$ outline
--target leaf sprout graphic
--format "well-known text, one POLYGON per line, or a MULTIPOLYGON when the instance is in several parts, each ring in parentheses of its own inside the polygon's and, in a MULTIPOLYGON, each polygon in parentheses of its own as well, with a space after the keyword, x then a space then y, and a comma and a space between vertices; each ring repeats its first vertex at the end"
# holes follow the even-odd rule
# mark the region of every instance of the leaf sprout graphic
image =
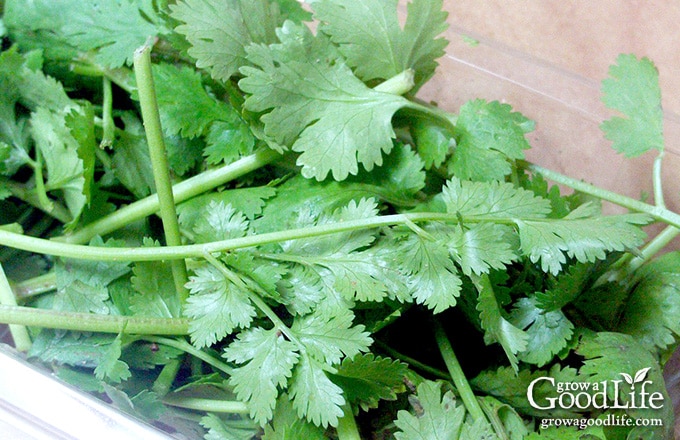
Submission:
POLYGON ((635 384, 644 381, 647 374, 651 367, 647 367, 637 371, 634 377, 626 373, 619 373, 629 385, 630 384, 633 390, 635 389, 635 384))

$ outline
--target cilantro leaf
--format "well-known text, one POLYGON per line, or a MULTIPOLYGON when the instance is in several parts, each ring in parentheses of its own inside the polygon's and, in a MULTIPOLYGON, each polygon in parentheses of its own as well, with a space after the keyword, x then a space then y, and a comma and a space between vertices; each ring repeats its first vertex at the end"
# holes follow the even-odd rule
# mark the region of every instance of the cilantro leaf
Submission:
POLYGON ((79 147, 78 141, 72 137, 64 116, 39 107, 31 116, 31 133, 44 160, 47 171, 48 179, 46 183, 46 190, 58 190, 63 193, 66 204, 75 220, 79 217, 87 201, 87 196, 84 192, 86 183, 85 179, 83 162, 78 153, 79 147))
POLYGON ((661 106, 661 94, 658 78, 658 72, 653 62, 646 58, 639 59, 633 54, 620 54, 615 65, 610 66, 609 73, 610 77, 602 81, 603 101, 608 108, 621 112, 625 117, 613 117, 601 123, 601 128, 607 138, 613 142, 613 148, 622 153, 627 157, 635 157, 653 149, 662 151, 664 147, 663 132, 663 112, 661 106))
POLYGON ((524 135, 534 129, 534 123, 517 112, 513 112, 511 106, 507 104, 502 104, 496 101, 490 102, 478 99, 464 104, 460 109, 459 116, 456 123, 456 128, 459 133, 454 153, 448 162, 448 168, 450 173, 461 179, 469 179, 477 181, 502 180, 511 172, 510 160, 524 159, 524 150, 531 148, 524 135))
POLYGON ((179 317, 181 308, 172 275, 171 263, 167 262, 136 262, 133 269, 133 276, 130 281, 136 292, 129 296, 129 309, 135 316, 144 316, 166 318, 179 317))
POLYGON ((391 122, 394 112, 411 104, 403 97, 371 89, 358 79, 345 64, 307 58, 304 53, 291 60, 283 50, 273 46, 254 45, 248 48, 248 56, 256 67, 243 67, 241 71, 245 77, 239 81, 239 87, 249 95, 245 102, 245 108, 254 112, 266 112, 261 118, 264 123, 264 133, 279 145, 292 146, 293 151, 302 153, 297 160, 305 177, 323 180, 330 172, 335 180, 343 180, 349 175, 358 173, 360 163, 368 171, 382 164, 382 154, 392 151, 395 135, 391 122))
POLYGON ((252 43, 272 43, 277 41, 275 30, 281 22, 277 9, 268 1, 230 0, 220 2, 213 0, 186 0, 170 6, 171 17, 183 23, 175 29, 179 33, 185 35, 191 46, 188 51, 189 55, 195 58, 197 67, 208 69, 212 77, 225 82, 237 73, 241 66, 248 64, 245 48, 252 43))
POLYGON ((455 139, 449 135, 448 131, 437 124, 421 119, 415 121, 411 128, 411 132, 419 155, 422 159, 427 169, 440 167, 443 164, 450 152, 455 146, 455 139))
POLYGON ((251 417, 257 422, 262 425, 272 418, 278 394, 278 387, 285 387, 292 374, 292 370, 298 359, 297 346, 283 337, 276 329, 266 330, 259 328, 253 328, 240 334, 237 339, 226 348, 224 355, 228 360, 244 365, 234 369, 229 380, 230 385, 233 386, 238 398, 248 403, 251 417))
POLYGON ((537 301, 535 297, 525 297, 517 301, 511 314, 510 320, 517 328, 524 329, 528 337, 527 345, 525 351, 519 354, 519 359, 527 363, 534 364, 540 367, 550 362, 556 354, 566 347, 569 340, 573 335, 574 326, 561 310, 545 311, 537 307, 537 301))
POLYGON ((574 258, 579 262, 592 262, 604 259, 607 251, 623 251, 629 248, 635 248, 643 243, 646 234, 639 226, 649 222, 647 215, 635 214, 588 217, 588 209, 579 209, 573 211, 562 219, 554 220, 515 220, 519 230, 520 244, 522 252, 529 257, 532 262, 540 262, 542 269, 555 275, 561 271, 562 266, 567 262, 566 257, 574 258))
POLYGON ((480 216, 494 218, 512 218, 519 217, 544 218, 550 211, 550 201, 537 196, 530 191, 520 188, 516 188, 512 184, 504 182, 474 182, 462 180, 453 176, 442 189, 442 198, 448 213, 458 213, 462 216, 480 216))
POLYGON ((95 376, 100 380, 107 380, 111 383, 118 383, 131 377, 132 375, 127 364, 120 359, 122 351, 122 334, 119 334, 108 347, 103 358, 94 370, 95 376))
MULTIPOLYGON (((456 305, 456 299, 460 293, 462 282, 454 263, 450 257, 449 250, 446 244, 446 240, 438 240, 434 241, 416 234, 409 234, 399 245, 398 264, 403 267, 412 291, 411 295, 417 304, 424 304, 436 314, 456 305)), ((431 226, 425 226, 425 232, 435 232, 437 227, 431 226)))
POLYGON ((304 418, 318 427, 337 426, 338 420, 343 414, 342 406, 345 404, 342 389, 331 381, 325 373, 325 368, 321 362, 307 355, 302 355, 299 362, 294 371, 288 390, 292 401, 299 418, 304 418))
POLYGON ((482 327, 485 331, 485 339, 499 343, 504 351, 513 368, 517 371, 518 365, 517 354, 526 350, 529 338, 526 332, 515 326, 505 317, 488 276, 484 275, 475 280, 476 286, 478 290, 478 300, 477 307, 482 327))
POLYGON ((190 318, 189 330, 192 343, 198 347, 209 346, 221 339, 238 327, 246 328, 251 322, 256 313, 256 311, 249 298, 249 293, 225 278, 219 270, 208 264, 197 267, 186 286, 191 290, 183 313, 190 318))
POLYGON ((443 38, 436 38, 448 27, 446 21, 447 13, 442 10, 442 2, 418 0, 408 3, 408 13, 403 30, 397 16, 397 0, 384 1, 378 0, 361 0, 349 3, 338 0, 323 0, 314 2, 315 17, 321 21, 319 29, 330 36, 332 41, 340 46, 340 50, 350 66, 354 69, 358 77, 365 81, 390 78, 407 69, 415 69, 416 84, 420 85, 433 74, 437 64, 435 60, 443 55, 447 41, 443 38))
POLYGON ((209 431, 204 436, 204 440, 250 440, 256 435, 256 430, 237 426, 232 426, 223 419, 213 413, 209 413, 200 419, 200 424, 209 431))
POLYGON ((424 381, 417 388, 416 398, 422 413, 417 416, 405 410, 400 410, 394 423, 401 431, 395 433, 395 439, 404 440, 459 439, 465 416, 465 408, 461 405, 456 405, 456 400, 452 392, 448 390, 442 397, 440 382, 424 381))
POLYGON ((398 392, 403 392, 404 388, 403 380, 408 370, 408 365, 391 359, 378 357, 370 353, 345 358, 341 365, 337 367, 337 372, 329 374, 330 379, 342 388, 347 400, 354 405, 358 405, 364 411, 377 407, 380 400, 396 400, 398 392))
POLYGON ((74 0, 62 0, 64 7, 71 11, 69 18, 64 24, 59 31, 63 33, 68 42, 84 51, 97 49, 94 59, 99 63, 110 68, 120 67, 126 64, 131 65, 135 50, 144 44, 150 38, 158 35, 163 32, 162 23, 152 4, 152 0, 119 0, 103 2, 94 0, 78 1, 76 8, 68 4, 74 0))
POLYGON ((235 127, 243 123, 235 109, 226 103, 218 101, 209 95, 198 72, 188 67, 177 67, 167 63, 153 64, 154 81, 163 129, 170 135, 180 134, 184 137, 191 138, 205 134, 212 123, 219 121, 235 127))
POLYGON ((305 347, 306 353, 312 358, 332 365, 340 363, 343 355, 350 358, 362 352, 367 352, 372 340, 369 334, 363 325, 351 326, 355 316, 351 311, 338 312, 336 316, 329 317, 314 313, 296 318, 292 326, 291 330, 305 347))
POLYGON ((193 227, 195 235, 193 240, 197 243, 203 243, 240 237, 244 236, 248 228, 248 224, 247 220, 243 214, 235 210, 230 204, 226 205, 222 202, 211 201, 202 211, 201 215, 197 219, 193 227))
POLYGON ((678 289, 680 278, 677 268, 679 253, 673 252, 665 255, 656 260, 649 263, 640 270, 635 285, 621 311, 621 317, 616 327, 617 331, 632 335, 639 343, 652 352, 658 347, 662 350, 675 343, 676 338, 680 337, 680 297, 678 289))
POLYGON ((547 312, 558 310, 575 300, 583 292, 594 273, 593 264, 587 263, 577 263, 570 266, 567 271, 561 272, 549 285, 548 289, 542 292, 537 292, 535 296, 536 300, 536 306, 547 312))
POLYGON ((263 440, 297 440, 301 439, 310 440, 326 440, 327 438, 323 429, 299 418, 296 413, 288 396, 284 394, 279 399, 276 405, 272 422, 264 427, 264 431, 263 440))
MULTIPOLYGON (((578 415, 573 410, 558 408, 551 410, 538 410, 531 405, 527 397, 527 391, 531 382, 540 377, 552 377, 557 382, 575 382, 579 381, 577 369, 569 367, 562 367, 556 363, 547 370, 537 369, 533 371, 523 368, 517 371, 511 367, 503 367, 483 371, 469 382, 476 391, 496 397, 500 401, 511 405, 514 409, 523 414, 539 417, 573 417, 578 415)), ((535 401, 538 405, 545 406, 548 398, 558 397, 556 390, 547 382, 539 381, 532 390, 535 401)))
POLYGON ((517 254, 511 245, 511 239, 503 240, 503 237, 512 237, 514 230, 504 225, 489 223, 478 223, 465 228, 455 228, 449 236, 450 240, 448 247, 452 257, 460 266, 464 275, 488 273, 490 269, 502 269, 517 259, 517 254))

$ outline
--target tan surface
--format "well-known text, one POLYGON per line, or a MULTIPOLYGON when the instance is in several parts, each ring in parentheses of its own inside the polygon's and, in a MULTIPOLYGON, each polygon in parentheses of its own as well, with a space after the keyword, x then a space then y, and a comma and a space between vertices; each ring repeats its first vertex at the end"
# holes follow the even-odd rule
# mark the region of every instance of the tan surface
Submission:
MULTIPOLYGON (((421 91, 421 96, 453 112, 466 100, 479 97, 507 102, 537 123, 537 130, 529 137, 534 148, 528 154, 530 160, 563 173, 636 198, 652 192, 651 171, 654 153, 630 160, 614 152, 600 133, 599 123, 613 115, 600 102, 600 81, 608 76, 608 68, 620 53, 633 53, 653 59, 659 71, 665 117, 666 156, 664 160, 664 195, 667 206, 680 212, 680 0, 599 0, 595 1, 529 0, 444 0, 451 27, 446 36, 451 41, 448 52, 432 82, 421 91), (470 36, 481 43, 473 47, 461 37, 470 36)), ((676 418, 680 407, 680 355, 666 365, 668 383, 676 408, 676 418)), ((680 248, 680 240, 675 239, 674 248, 680 248)), ((680 439, 680 429, 676 428, 676 435, 680 439)), ((659 228, 650 230, 653 235, 659 228)))
POLYGON ((613 115, 600 102, 600 81, 607 77, 609 67, 621 52, 650 57, 658 67, 666 116, 665 125, 667 155, 664 164, 664 190, 667 206, 680 210, 680 133, 680 88, 680 2, 659 0, 645 1, 600 0, 596 2, 545 0, 444 0, 450 26, 446 36, 451 42, 435 77, 420 93, 423 98, 435 101, 441 106, 454 111, 466 100, 479 97, 507 102, 537 123, 537 130, 529 136, 534 148, 527 154, 530 160, 560 172, 636 198, 652 193, 651 166, 655 155, 651 153, 631 161, 613 151, 599 129, 599 123, 613 115), (472 37, 481 43, 474 47, 464 41, 464 36, 472 37))

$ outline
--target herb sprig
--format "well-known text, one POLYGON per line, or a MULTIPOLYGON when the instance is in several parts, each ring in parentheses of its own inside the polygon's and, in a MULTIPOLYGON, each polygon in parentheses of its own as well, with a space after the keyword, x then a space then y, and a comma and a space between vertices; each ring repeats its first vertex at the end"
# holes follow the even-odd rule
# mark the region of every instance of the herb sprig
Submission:
MULTIPOLYGON (((446 15, 439 0, 412 0, 402 25, 395 0, 314 0, 306 9, 293 0, 118 0, 105 5, 93 0, 7 1, 3 9, 4 49, 0 56, 0 245, 0 322, 8 323, 17 346, 62 377, 105 395, 122 409, 150 421, 182 420, 165 428, 208 439, 423 438, 669 438, 674 415, 659 371, 678 340, 677 252, 656 257, 680 230, 680 215, 666 208, 662 195, 663 130, 657 73, 652 61, 622 54, 603 83, 603 101, 618 113, 601 126, 616 150, 629 157, 656 150, 653 205, 620 195, 527 162, 524 155, 534 123, 505 104, 475 99, 451 113, 417 100, 417 91, 433 74, 445 48, 446 15), (627 410, 628 417, 659 417, 664 426, 538 430, 543 417, 598 419, 613 413, 606 408, 540 410, 528 402, 527 390, 537 377, 565 383, 643 378, 666 399, 660 411, 627 410), (606 216, 599 211, 602 200, 628 208, 632 213, 606 216), (668 228, 649 242, 642 227, 656 221, 668 228), (565 196, 547 181, 576 190, 565 196)), ((555 390, 538 387, 534 397, 553 398, 555 390)))

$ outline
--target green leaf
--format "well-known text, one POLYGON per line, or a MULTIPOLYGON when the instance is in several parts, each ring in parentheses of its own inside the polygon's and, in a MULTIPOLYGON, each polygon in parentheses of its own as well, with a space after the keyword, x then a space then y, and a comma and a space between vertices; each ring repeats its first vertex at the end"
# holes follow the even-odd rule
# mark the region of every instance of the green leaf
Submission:
POLYGON ((96 377, 100 380, 106 380, 110 383, 117 383, 129 379, 132 375, 127 364, 119 359, 122 352, 122 334, 119 334, 108 347, 103 357, 97 366, 94 371, 96 377))
POLYGON ((449 134, 448 130, 436 124, 429 121, 419 119, 415 121, 411 128, 411 132, 417 148, 418 154, 423 160, 426 168, 438 168, 443 164, 450 152, 456 144, 455 139, 449 134))
POLYGON ((437 38, 448 26, 446 22, 447 13, 442 10, 442 0, 430 1, 418 0, 408 3, 408 14, 402 29, 397 14, 397 0, 358 0, 350 3, 337 0, 320 0, 313 3, 315 16, 321 23, 319 27, 321 31, 329 35, 334 43, 338 44, 343 55, 359 77, 364 81, 380 79, 388 79, 407 69, 415 69, 416 84, 420 85, 432 75, 437 65, 435 60, 443 55, 448 42, 443 38, 437 38))
POLYGON ((449 172, 459 178, 478 181, 503 180, 511 171, 510 161, 524 158, 524 150, 531 148, 524 135, 534 129, 534 123, 517 112, 513 112, 510 105, 497 102, 487 102, 481 99, 477 99, 464 104, 460 110, 456 125, 458 133, 456 150, 448 163, 449 172))
POLYGON ((67 41, 83 51, 96 50, 95 61, 109 68, 114 68, 132 64, 134 51, 146 43, 150 37, 154 37, 163 32, 162 23, 152 4, 152 0, 116 0, 104 2, 93 0, 80 1, 76 0, 61 0, 62 9, 69 11, 68 19, 58 31, 63 34, 67 41))
POLYGON ((492 342, 497 342, 501 345, 513 368, 517 371, 518 365, 517 354, 526 350, 529 338, 526 332, 515 326, 505 317, 502 309, 499 304, 492 284, 487 275, 484 275, 474 280, 478 291, 478 299, 477 310, 478 310, 482 327, 485 331, 485 339, 492 342))
POLYGON ((680 254, 676 252, 671 252, 647 264, 638 271, 640 275, 622 310, 620 321, 616 327, 617 331, 631 335, 648 350, 653 352, 657 348, 664 349, 673 344, 680 335, 680 273, 677 266, 680 254))
POLYGON ((283 337, 277 329, 266 330, 259 328, 253 328, 240 334, 236 340, 229 345, 223 354, 229 361, 244 365, 234 369, 228 383, 233 386, 238 398, 248 403, 251 417, 262 426, 272 418, 278 395, 278 387, 285 388, 299 357, 297 346, 283 337))
POLYGON ((238 84, 248 95, 244 105, 247 110, 266 113, 260 118, 264 123, 264 133, 278 145, 292 146, 293 151, 300 152, 297 163, 302 166, 302 176, 323 180, 330 172, 335 180, 343 180, 349 175, 359 173, 359 163, 368 171, 382 164, 382 154, 392 151, 395 135, 391 122, 393 115, 399 109, 411 104, 402 97, 373 90, 360 81, 345 64, 328 62, 324 59, 310 59, 303 53, 292 59, 284 49, 273 46, 256 45, 248 48, 248 57, 257 67, 243 67, 241 71, 245 77, 238 84))
POLYGON ((256 313, 256 311, 249 298, 249 293, 225 278, 219 270, 209 265, 202 265, 195 269, 187 284, 190 291, 190 295, 185 305, 184 314, 190 318, 189 329, 192 343, 199 348, 212 345, 234 331, 238 327, 248 327, 256 313))
POLYGON ((264 431, 263 440, 326 440, 327 438, 323 429, 310 423, 298 417, 288 396, 284 394, 277 403, 272 422, 264 427, 264 431))
POLYGON ((574 326, 561 310, 545 311, 537 307, 537 301, 535 297, 526 297, 518 300, 514 305, 509 321, 518 328, 525 330, 528 337, 526 349, 517 356, 521 361, 542 367, 551 361, 555 355, 565 348, 573 335, 574 326))
POLYGON ((248 227, 248 222, 244 215, 233 208, 230 204, 226 205, 222 202, 211 201, 202 211, 193 227, 194 234, 194 241, 197 243, 203 243, 241 237, 246 234, 248 227))
MULTIPOLYGON (((436 314, 456 305, 456 299, 460 293, 462 282, 454 263, 449 254, 449 250, 446 244, 446 240, 438 240, 434 241, 416 234, 410 234, 399 244, 398 263, 403 269, 409 280, 413 299, 419 304, 423 304, 429 308, 436 314)), ((437 231, 437 226, 425 226, 425 232, 433 232, 437 231)))
MULTIPOLYGON (((570 367, 562 367, 558 364, 553 364, 550 368, 545 370, 537 369, 533 371, 523 368, 517 371, 511 367, 501 367, 497 369, 490 369, 482 372, 470 381, 474 389, 481 393, 490 395, 509 405, 522 414, 538 417, 575 417, 579 415, 569 409, 563 409, 558 407, 554 410, 540 410, 533 407, 528 401, 527 392, 531 383, 539 377, 552 377, 556 383, 579 382, 577 370, 570 367)), ((532 390, 532 394, 536 403, 541 406, 545 406, 549 401, 545 399, 559 397, 554 387, 547 381, 541 380, 535 384, 532 390)))
POLYGON ((90 334, 85 334, 78 332, 66 332, 49 329, 42 329, 34 339, 28 354, 29 358, 37 358, 46 363, 54 363, 60 365, 69 365, 84 368, 95 369, 107 355, 110 346, 116 337, 115 335, 98 333, 90 334))
POLYGON ((306 353, 311 357, 319 361, 333 365, 340 363, 343 356, 351 358, 362 352, 367 352, 372 340, 369 333, 365 331, 364 325, 351 326, 355 316, 350 310, 344 311, 335 316, 329 317, 315 313, 296 318, 292 325, 291 330, 305 347, 306 353))
POLYGON ((130 192, 140 199, 156 192, 148 146, 142 128, 141 122, 129 113, 125 113, 121 118, 125 125, 125 131, 118 132, 114 142, 115 146, 112 162, 113 173, 116 177, 130 192))
POLYGON ((218 121, 213 122, 210 126, 205 140, 207 145, 204 150, 204 154, 208 163, 214 165, 222 163, 228 164, 233 162, 243 156, 252 153, 255 145, 255 137, 247 124, 241 120, 233 122, 218 121))
POLYGON ((649 218, 642 214, 634 214, 590 217, 584 216, 584 209, 577 209, 562 219, 536 220, 514 220, 518 226, 522 252, 529 257, 532 262, 536 263, 540 262, 542 270, 556 275, 560 272, 568 257, 582 263, 605 259, 607 252, 633 249, 643 244, 646 234, 639 226, 649 222, 649 218))
POLYGON ((84 165, 79 155, 79 145, 77 141, 71 134, 70 129, 66 124, 64 115, 58 114, 41 107, 31 115, 31 133, 44 160, 48 178, 46 184, 47 191, 58 191, 62 192, 67 206, 73 218, 77 219, 82 212, 87 201, 87 195, 84 191, 86 183, 84 165))
POLYGON ((510 219, 519 217, 524 218, 544 218, 551 210, 549 201, 537 196, 530 191, 516 187, 510 183, 500 182, 474 182, 461 180, 453 176, 442 189, 442 198, 448 213, 459 213, 464 217, 478 216, 487 218, 510 219))
POLYGON ((395 439, 400 440, 440 440, 459 439, 465 416, 465 408, 461 405, 456 405, 456 400, 452 392, 448 391, 442 396, 440 383, 429 381, 424 381, 418 386, 416 397, 419 410, 417 416, 405 410, 400 410, 394 423, 401 431, 395 433, 395 439))
POLYGON ((195 59, 197 68, 209 70, 213 78, 225 82, 238 73, 240 67, 247 64, 245 48, 252 43, 273 43, 277 41, 275 30, 281 22, 277 9, 268 1, 232 0, 223 1, 211 0, 184 0, 170 7, 172 17, 183 23, 175 29, 179 33, 185 35, 191 46, 187 53, 195 59))
POLYGON ((265 201, 276 194, 276 189, 269 187, 248 187, 232 189, 220 192, 213 192, 198 196, 191 199, 178 205, 177 210, 180 224, 188 230, 193 230, 197 222, 200 222, 202 217, 206 212, 209 206, 213 203, 232 206, 237 211, 243 213, 248 220, 252 220, 261 213, 265 205, 265 201))
MULTIPOLYGON (((644 418, 663 418, 672 417, 673 408, 666 389, 661 367, 653 354, 647 351, 633 336, 620 333, 608 332, 601 332, 583 338, 575 352, 586 358, 579 372, 591 382, 622 380, 621 388, 608 387, 607 391, 609 399, 615 399, 615 389, 619 391, 618 402, 630 403, 631 387, 624 382, 625 374, 636 378, 640 372, 646 372, 647 393, 659 393, 664 399, 661 409, 654 409, 646 405, 644 409, 638 404, 626 409, 627 415, 633 419, 644 418)), ((631 438, 671 438, 673 428, 672 423, 664 426, 652 426, 631 428, 631 438)))
POLYGON ((191 138, 206 134, 209 126, 217 121, 236 127, 244 123, 235 109, 223 101, 218 101, 209 95, 202 82, 200 74, 195 70, 186 66, 180 67, 165 63, 153 64, 154 83, 156 91, 162 127, 168 134, 173 135, 179 134, 184 137, 191 138))
MULTIPOLYGON (((136 292, 129 297, 129 307, 133 315, 162 318, 172 318, 181 316, 181 308, 172 274, 172 268, 170 262, 162 261, 160 262, 136 262, 133 269, 132 285, 136 292)), ((147 240, 146 245, 149 245, 147 240)))
POLYGON ((460 265, 462 271, 464 275, 488 273, 492 269, 503 269, 518 258, 516 251, 512 246, 510 240, 503 237, 512 237, 514 231, 507 226, 491 223, 478 223, 465 228, 457 228, 452 231, 448 248, 455 262, 460 265))
POLYGON ((537 292, 535 296, 536 302, 536 306, 547 312, 558 310, 572 302, 584 291, 587 285, 591 280, 595 271, 592 263, 577 263, 570 266, 567 271, 561 272, 549 285, 548 289, 542 292, 537 292))
POLYGON ((505 404, 490 396, 483 396, 478 398, 484 403, 486 408, 488 408, 487 412, 492 414, 489 418, 493 417, 502 423, 504 429, 508 439, 513 440, 524 440, 529 433, 524 420, 512 406, 505 404))
POLYGON ((337 426, 339 418, 343 416, 342 406, 345 404, 342 389, 332 382, 325 373, 326 367, 319 361, 310 356, 302 355, 298 364, 294 370, 293 376, 289 386, 289 393, 298 417, 303 418, 317 426, 337 426))
POLYGON ((351 358, 346 357, 335 373, 329 374, 330 379, 343 389, 345 397, 351 404, 360 407, 364 412, 377 407, 380 400, 397 400, 397 393, 403 392, 405 388, 403 380, 407 373, 409 367, 405 364, 388 358, 377 357, 371 353, 358 355, 351 358))
POLYGON ((653 62, 646 58, 639 59, 633 54, 620 54, 614 65, 610 66, 608 78, 602 81, 603 101, 608 108, 621 112, 625 117, 613 117, 601 123, 601 128, 607 138, 613 142, 612 147, 627 157, 635 157, 653 149, 663 151, 664 146, 663 133, 663 113, 661 105, 661 93, 659 83, 658 72, 653 62))
POLYGON ((229 421, 221 418, 213 413, 209 413, 200 419, 200 425, 208 430, 204 437, 205 440, 252 440, 256 433, 256 430, 252 428, 245 428, 241 426, 237 426, 237 423, 229 423, 229 421))

